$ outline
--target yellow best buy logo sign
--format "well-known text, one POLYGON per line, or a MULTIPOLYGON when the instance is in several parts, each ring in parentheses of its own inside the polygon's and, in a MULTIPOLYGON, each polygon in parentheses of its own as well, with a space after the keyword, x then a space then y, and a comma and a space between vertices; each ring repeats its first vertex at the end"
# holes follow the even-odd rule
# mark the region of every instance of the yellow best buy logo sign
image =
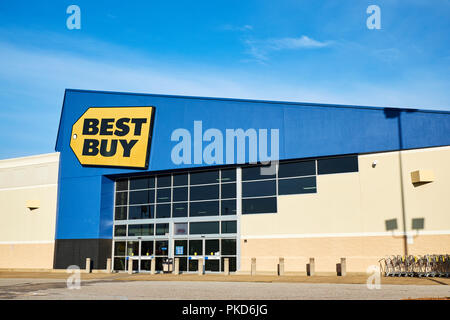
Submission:
POLYGON ((154 107, 91 107, 73 124, 70 145, 72 150, 82 165, 89 166, 122 167, 147 169, 148 165, 148 161, 154 113, 154 107))

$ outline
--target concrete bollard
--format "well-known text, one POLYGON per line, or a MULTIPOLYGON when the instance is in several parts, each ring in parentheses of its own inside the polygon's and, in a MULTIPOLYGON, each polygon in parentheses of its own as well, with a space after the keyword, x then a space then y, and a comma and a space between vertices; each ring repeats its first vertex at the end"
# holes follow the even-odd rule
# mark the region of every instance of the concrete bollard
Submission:
POLYGON ((106 271, 107 273, 111 273, 112 271, 112 259, 110 258, 108 258, 106 264, 106 271))
POLYGON ((199 258, 201 259, 198 259, 198 275, 203 275, 203 258, 199 258))
POLYGON ((176 275, 178 275, 180 273, 179 270, 179 258, 175 258, 174 265, 174 269, 173 273, 176 275))
POLYGON ((153 258, 151 260, 151 269, 150 273, 152 274, 155 274, 156 272, 156 260, 157 259, 153 258))
POLYGON ((337 264, 336 263, 336 268, 337 276, 346 276, 346 258, 340 258, 341 262, 337 264))
POLYGON ((278 274, 279 276, 283 276, 284 274, 284 258, 280 257, 279 259, 278 268, 278 274))
POLYGON ((228 275, 230 274, 229 271, 229 258, 224 258, 224 265, 223 267, 224 271, 224 275, 228 275))
POLYGON ((86 258, 86 273, 90 273, 91 271, 91 260, 90 258, 86 258))
POLYGON ((130 257, 128 260, 128 274, 132 274, 133 272, 133 261, 130 257))
POLYGON ((256 258, 252 258, 251 261, 251 273, 252 277, 254 275, 256 275, 256 258))
POLYGON ((314 276, 315 274, 315 260, 314 258, 310 258, 310 261, 308 265, 307 263, 307 275, 310 276, 314 276))

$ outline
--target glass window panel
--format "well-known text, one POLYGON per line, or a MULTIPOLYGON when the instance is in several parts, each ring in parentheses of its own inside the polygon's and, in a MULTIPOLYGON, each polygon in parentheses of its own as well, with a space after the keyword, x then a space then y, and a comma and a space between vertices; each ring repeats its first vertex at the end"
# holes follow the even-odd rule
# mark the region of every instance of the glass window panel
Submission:
POLYGON ((157 189, 157 203, 162 203, 171 202, 171 188, 167 188, 163 189, 157 189))
POLYGON ((221 262, 217 259, 212 260, 208 259, 209 260, 205 260, 205 271, 215 272, 219 272, 219 262, 221 262))
POLYGON ((205 255, 219 255, 219 240, 217 239, 207 239, 209 240, 205 240, 205 255))
MULTIPOLYGON (((227 257, 229 260, 229 271, 231 272, 235 272, 236 270, 236 257, 227 257)), ((226 258, 221 258, 221 270, 223 273, 224 269, 224 259, 226 258)))
POLYGON ((198 271, 198 260, 188 260, 189 262, 189 271, 198 271))
POLYGON ((175 240, 174 243, 175 247, 174 254, 177 255, 188 255, 187 248, 187 240, 175 240))
POLYGON ((156 224, 156 235, 165 235, 169 233, 169 224, 167 223, 163 223, 165 224, 156 224))
POLYGON ((171 214, 171 205, 169 204, 158 204, 156 207, 156 218, 170 218, 171 214))
POLYGON ((236 184, 234 183, 228 183, 226 184, 222 184, 221 187, 221 198, 223 199, 232 198, 236 198, 236 184))
POLYGON ((318 159, 318 174, 331 174, 335 173, 358 172, 358 158, 355 154, 355 156, 349 156, 333 158, 323 159, 318 159))
POLYGON ((116 241, 114 245, 114 255, 117 256, 125 256, 125 252, 126 242, 124 241, 116 241))
POLYGON ((190 187, 190 201, 201 200, 218 199, 219 197, 219 186, 217 183, 216 185, 196 186, 194 186, 190 187))
POLYGON ((125 270, 125 258, 114 258, 114 270, 117 271, 121 271, 125 270))
POLYGON ((191 217, 198 216, 214 216, 219 215, 219 202, 217 201, 206 201, 202 202, 191 202, 190 205, 190 215, 191 217))
POLYGON ((158 271, 163 271, 163 260, 166 258, 162 257, 156 257, 155 260, 155 270, 158 271))
POLYGON ((150 219, 154 218, 154 205, 138 205, 136 206, 130 206, 129 209, 129 218, 130 220, 137 219, 150 219))
POLYGON ((189 255, 195 256, 196 255, 203 255, 203 241, 201 240, 189 240, 189 255))
POLYGON ((145 256, 149 256, 153 255, 153 246, 154 242, 152 241, 142 241, 141 244, 141 255, 145 256))
POLYGON ((221 224, 221 232, 222 234, 231 233, 236 233, 237 231, 237 222, 235 221, 222 221, 221 224))
POLYGON ((115 207, 115 220, 126 220, 127 218, 127 207, 125 206, 121 207, 115 207))
POLYGON ((117 180, 116 183, 116 191, 124 191, 128 190, 128 179, 120 179, 122 180, 117 180))
POLYGON ((171 185, 171 176, 169 175, 162 175, 157 177, 157 186, 158 188, 163 187, 170 187, 171 185))
POLYGON ((152 224, 143 224, 141 228, 141 232, 142 236, 153 236, 154 234, 154 225, 152 224))
POLYGON ((141 260, 141 269, 139 270, 144 271, 151 271, 151 260, 141 260))
POLYGON ((245 199, 242 200, 242 212, 243 214, 266 213, 276 213, 277 211, 277 198, 275 197, 271 197, 267 198, 245 199))
POLYGON ((127 246, 127 256, 138 256, 139 254, 139 241, 128 241, 127 246))
POLYGON ((179 187, 177 188, 173 188, 173 201, 187 201, 188 199, 188 188, 186 187, 179 187))
MULTIPOLYGON (((272 179, 276 177, 275 171, 273 175, 261 175, 261 168, 265 166, 259 165, 259 166, 245 167, 242 168, 242 181, 253 180, 268 179, 272 179)), ((266 165, 269 166, 271 165, 266 165)))
POLYGON ((276 195, 276 180, 269 180, 267 181, 245 182, 242 183, 242 197, 246 197, 267 196, 272 196, 276 195))
POLYGON ((234 199, 232 200, 225 200, 221 201, 221 215, 235 215, 237 214, 236 207, 236 200, 234 199))
POLYGON ((179 261, 179 271, 184 272, 182 271, 187 271, 187 264, 188 258, 186 257, 178 257, 179 261))
POLYGON ((127 205, 127 198, 128 192, 116 192, 116 205, 127 205))
POLYGON ((174 232, 175 235, 186 235, 188 232, 188 223, 175 223, 174 226, 175 229, 174 232))
POLYGON ((195 172, 190 174, 190 185, 203 184, 218 183, 219 181, 219 171, 215 170, 217 171, 211 171, 195 172))
POLYGON ((172 208, 173 212, 172 213, 172 217, 187 217, 188 213, 188 204, 186 203, 173 203, 172 208))
POLYGON ((284 163, 279 163, 279 167, 278 176, 279 178, 288 177, 302 176, 311 175, 315 175, 316 173, 316 167, 315 160, 312 160, 308 161, 303 161, 284 163))
POLYGON ((236 169, 234 168, 230 169, 225 169, 221 170, 221 179, 222 183, 227 182, 237 181, 236 180, 236 169))
POLYGON ((130 190, 154 188, 155 180, 154 182, 154 177, 144 177, 140 178, 131 178, 130 181, 130 190))
POLYGON ((297 194, 310 193, 316 193, 316 176, 313 177, 299 178, 283 179, 278 181, 278 191, 279 195, 297 194))
POLYGON ((236 240, 234 239, 221 239, 221 248, 222 250, 221 254, 224 255, 236 255, 236 240))
POLYGON ((173 177, 173 185, 176 186, 183 186, 188 185, 188 174, 186 173, 182 173, 184 174, 174 174, 173 177))
POLYGON ((126 225, 116 225, 114 228, 114 236, 126 236, 126 225))
POLYGON ((166 256, 168 255, 168 241, 166 240, 162 240, 164 241, 155 241, 155 255, 166 256))
POLYGON ((154 203, 154 190, 143 190, 139 191, 130 191, 130 204, 143 204, 154 203))
POLYGON ((191 222, 190 225, 190 229, 189 231, 191 235, 196 234, 218 234, 219 232, 219 222, 191 222))
POLYGON ((141 225, 139 224, 137 225, 128 225, 128 236, 141 236, 141 225))

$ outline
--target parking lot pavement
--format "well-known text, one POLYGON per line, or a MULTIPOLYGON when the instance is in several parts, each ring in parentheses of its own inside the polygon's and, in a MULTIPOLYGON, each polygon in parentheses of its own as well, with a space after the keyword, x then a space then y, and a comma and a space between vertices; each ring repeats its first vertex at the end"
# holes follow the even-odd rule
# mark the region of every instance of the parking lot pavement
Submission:
POLYGON ((450 297, 450 288, 446 285, 382 285, 380 289, 369 289, 363 284, 282 283, 240 282, 180 281, 134 281, 94 280, 82 281, 80 289, 68 289, 65 280, 61 279, 0 279, 0 299, 54 299, 58 300, 99 299, 172 299, 235 300, 240 299, 245 300, 262 299, 278 300, 305 299, 396 299, 419 298, 437 298, 450 297))

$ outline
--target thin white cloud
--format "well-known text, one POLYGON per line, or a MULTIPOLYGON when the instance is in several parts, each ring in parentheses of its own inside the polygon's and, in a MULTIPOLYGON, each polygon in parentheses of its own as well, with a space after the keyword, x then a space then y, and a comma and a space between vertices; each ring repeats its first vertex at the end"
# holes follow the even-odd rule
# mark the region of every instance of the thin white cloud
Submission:
POLYGON ((221 25, 220 29, 226 31, 248 31, 253 30, 253 26, 252 25, 234 26, 236 25, 227 24, 222 26, 221 25))
POLYGON ((264 62, 269 60, 269 55, 274 51, 288 50, 311 49, 315 49, 322 48, 330 46, 334 42, 330 41, 321 41, 315 40, 307 36, 303 35, 298 38, 288 38, 290 37, 274 39, 258 40, 251 40, 247 39, 244 42, 247 47, 246 53, 253 57, 255 59, 260 62, 264 62))

